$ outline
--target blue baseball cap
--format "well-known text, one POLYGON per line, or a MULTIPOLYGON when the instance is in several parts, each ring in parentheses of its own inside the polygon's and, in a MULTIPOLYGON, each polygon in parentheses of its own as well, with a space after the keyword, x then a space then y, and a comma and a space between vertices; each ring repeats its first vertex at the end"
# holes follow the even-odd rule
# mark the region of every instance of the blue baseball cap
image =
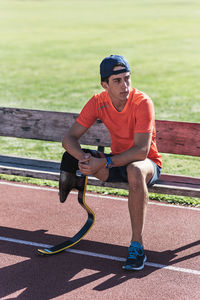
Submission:
POLYGON ((110 56, 103 59, 100 65, 100 70, 101 80, 108 77, 112 75, 115 75, 126 72, 130 72, 130 67, 127 61, 123 56, 117 55, 110 55, 110 56), (123 64, 124 68, 119 70, 113 71, 113 68, 119 64, 123 64))

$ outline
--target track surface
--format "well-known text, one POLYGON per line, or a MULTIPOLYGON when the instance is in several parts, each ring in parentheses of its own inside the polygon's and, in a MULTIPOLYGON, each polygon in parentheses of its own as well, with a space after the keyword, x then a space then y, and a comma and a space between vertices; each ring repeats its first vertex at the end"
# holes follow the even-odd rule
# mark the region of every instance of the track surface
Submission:
POLYGON ((41 257, 36 255, 36 249, 44 244, 53 245, 61 242, 76 233, 85 222, 87 217, 85 212, 78 203, 76 191, 71 193, 66 203, 60 205, 56 189, 41 188, 28 185, 14 184, 0 181, 0 218, 1 222, 0 231, 0 299, 18 299, 35 300, 58 299, 108 299, 116 300, 139 299, 160 299, 182 299, 200 299, 200 209, 182 208, 177 206, 163 205, 153 202, 149 204, 145 229, 144 242, 148 260, 143 271, 129 272, 120 269, 127 254, 127 248, 130 238, 130 229, 127 199, 86 193, 86 203, 95 211, 96 219, 94 226, 85 238, 71 250, 51 257, 41 257))

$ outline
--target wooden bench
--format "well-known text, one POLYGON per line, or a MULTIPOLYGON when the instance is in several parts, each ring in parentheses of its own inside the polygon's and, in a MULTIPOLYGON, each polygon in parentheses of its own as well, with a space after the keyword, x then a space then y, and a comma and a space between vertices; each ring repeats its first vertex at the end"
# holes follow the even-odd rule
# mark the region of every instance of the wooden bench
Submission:
MULTIPOLYGON (((78 115, 74 113, 68 113, 47 111, 0 107, 0 136, 39 140, 48 141, 60 142, 68 129, 76 119, 78 115)), ((157 143, 159 152, 165 153, 194 156, 200 156, 200 123, 175 122, 169 121, 156 121, 157 135, 157 143)), ((37 159, 32 159, 12 156, 0 155, 0 173, 14 175, 53 180, 59 180, 59 170, 60 162, 37 159)), ((200 198, 200 178, 170 174, 162 174, 161 178, 154 186, 149 188, 149 191, 154 193, 178 195, 200 198)), ((101 151, 110 146, 110 137, 108 131, 100 120, 97 121, 80 140, 81 145, 90 145, 95 146, 101 151)), ((92 177, 88 177, 88 184, 91 185, 116 188, 124 189, 128 189, 128 184, 120 182, 114 183, 109 183, 103 182, 92 177)))

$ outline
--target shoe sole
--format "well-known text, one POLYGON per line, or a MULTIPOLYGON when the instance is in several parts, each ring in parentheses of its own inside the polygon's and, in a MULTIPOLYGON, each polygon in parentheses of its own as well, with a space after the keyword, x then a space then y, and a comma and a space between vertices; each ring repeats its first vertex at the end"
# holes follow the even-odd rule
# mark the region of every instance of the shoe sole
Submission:
POLYGON ((146 254, 144 260, 144 261, 142 265, 139 267, 133 267, 130 265, 126 265, 122 266, 122 269, 129 271, 135 270, 138 271, 143 269, 144 267, 145 261, 146 263, 147 259, 146 254))

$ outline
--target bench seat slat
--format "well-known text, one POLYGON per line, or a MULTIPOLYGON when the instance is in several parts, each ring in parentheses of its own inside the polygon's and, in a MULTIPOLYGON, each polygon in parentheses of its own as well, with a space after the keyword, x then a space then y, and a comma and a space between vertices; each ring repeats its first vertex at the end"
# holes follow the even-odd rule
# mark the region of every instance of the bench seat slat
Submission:
POLYGON ((41 168, 45 168, 49 170, 59 170, 60 164, 59 162, 50 160, 32 159, 33 158, 18 157, 2 155, 0 155, 0 165, 2 166, 6 166, 23 168, 23 167, 32 169, 36 169, 40 170, 41 168))
MULTIPOLYGON (((165 182, 160 181, 160 183, 156 184, 155 183, 152 187, 148 188, 149 192, 163 194, 169 194, 182 196, 195 197, 200 198, 200 186, 190 185, 183 185, 183 186, 176 184, 166 185, 165 182)), ((97 179, 88 177, 88 184, 89 184, 97 186, 115 188, 123 189, 127 190, 128 188, 128 183, 120 182, 103 182, 97 179)))
POLYGON ((200 185, 200 178, 196 177, 195 177, 180 175, 167 174, 163 173, 160 178, 162 181, 171 182, 173 183, 174 182, 186 184, 191 183, 189 184, 193 184, 200 185))
MULTIPOLYGON (((60 163, 53 161, 45 161, 34 159, 15 157, 4 156, 0 156, 0 174, 6 174, 20 176, 30 177, 35 178, 52 180, 59 181, 59 171, 60 163), (8 162, 6 164, 6 158, 8 162)), ((191 177, 188 177, 188 182, 183 181, 183 176, 167 174, 162 174, 160 180, 154 186, 149 188, 150 192, 165 194, 183 195, 193 197, 200 197, 200 179, 196 177, 196 181, 192 182, 191 177)), ((93 177, 89 176, 88 180, 88 184, 104 187, 110 187, 122 189, 128 189, 128 183, 118 182, 113 183, 103 182, 93 177)))
MULTIPOLYGON (((183 196, 194 197, 200 198, 200 187, 195 188, 193 185, 193 187, 185 185, 186 186, 170 185, 162 184, 162 182, 159 183, 161 184, 156 184, 152 187, 149 188, 149 192, 163 194, 167 194, 183 196)), ((20 176, 42 179, 44 179, 58 181, 59 179, 59 172, 40 171, 27 169, 17 169, 12 168, 12 169, 0 166, 0 173, 4 174, 20 176)), ((89 178, 88 180, 88 184, 102 187, 106 187, 124 189, 128 189, 128 185, 129 184, 120 182, 110 183, 100 181, 93 178, 89 178)))
POLYGON ((0 167, 0 173, 2 174, 19 176, 26 177, 35 178, 40 179, 53 180, 57 181, 59 178, 59 173, 45 170, 34 170, 28 169, 12 168, 1 166, 0 167))

